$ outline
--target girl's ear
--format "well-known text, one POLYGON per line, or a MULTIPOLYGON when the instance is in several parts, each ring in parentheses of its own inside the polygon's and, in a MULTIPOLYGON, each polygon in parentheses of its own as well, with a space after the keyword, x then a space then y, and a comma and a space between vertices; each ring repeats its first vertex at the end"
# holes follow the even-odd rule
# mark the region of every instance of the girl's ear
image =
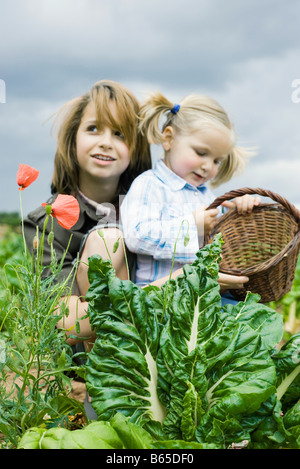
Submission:
POLYGON ((169 151, 171 149, 171 145, 174 137, 174 131, 172 127, 171 126, 167 126, 162 133, 163 137, 162 145, 165 151, 169 151))

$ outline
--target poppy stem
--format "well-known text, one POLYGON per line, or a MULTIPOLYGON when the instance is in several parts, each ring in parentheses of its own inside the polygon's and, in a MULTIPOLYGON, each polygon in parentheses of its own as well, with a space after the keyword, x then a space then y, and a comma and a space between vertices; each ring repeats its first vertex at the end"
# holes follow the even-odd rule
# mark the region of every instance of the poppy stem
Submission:
POLYGON ((124 254, 124 256, 126 264, 127 272, 128 276, 128 280, 130 280, 130 274, 128 262, 126 250, 124 239, 122 237, 122 243, 124 254))
POLYGON ((24 229, 24 222, 23 213, 22 202, 21 189, 19 189, 20 205, 21 223, 22 228, 22 232, 24 248, 25 256, 27 256, 27 247, 25 238, 24 229))

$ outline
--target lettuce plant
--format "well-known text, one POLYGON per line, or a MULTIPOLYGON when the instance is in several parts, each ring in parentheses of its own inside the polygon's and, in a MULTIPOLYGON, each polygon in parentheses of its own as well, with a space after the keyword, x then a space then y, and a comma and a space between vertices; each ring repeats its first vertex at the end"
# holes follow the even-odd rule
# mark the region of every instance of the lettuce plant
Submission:
POLYGON ((260 296, 249 293, 244 301, 234 305, 222 306, 219 286, 217 280, 222 244, 221 236, 217 235, 213 243, 198 252, 196 262, 183 268, 184 273, 175 280, 171 279, 161 289, 151 286, 141 288, 130 281, 122 281, 116 277, 110 262, 102 260, 99 256, 92 256, 89 261, 89 278, 91 285, 87 295, 90 321, 96 332, 97 337, 86 366, 86 385, 99 420, 109 420, 118 412, 145 429, 158 441, 184 441, 215 445, 219 448, 227 448, 233 444, 247 440, 248 447, 289 446, 297 445, 297 425, 295 416, 292 424, 293 434, 286 429, 282 416, 283 396, 292 388, 289 408, 295 405, 300 395, 299 362, 294 363, 286 357, 292 353, 288 344, 282 352, 275 350, 283 334, 282 315, 258 301, 260 296), (263 431, 263 438, 259 431, 270 419, 273 434, 263 431))

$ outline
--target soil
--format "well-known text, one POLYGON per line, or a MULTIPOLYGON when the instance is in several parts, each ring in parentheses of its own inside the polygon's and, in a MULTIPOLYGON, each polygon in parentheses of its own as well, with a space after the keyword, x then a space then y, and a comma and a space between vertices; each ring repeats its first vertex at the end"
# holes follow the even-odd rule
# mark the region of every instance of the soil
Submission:
POLYGON ((71 397, 81 402, 84 402, 86 394, 86 387, 85 383, 74 380, 72 382, 72 391, 71 389, 70 397, 71 397))

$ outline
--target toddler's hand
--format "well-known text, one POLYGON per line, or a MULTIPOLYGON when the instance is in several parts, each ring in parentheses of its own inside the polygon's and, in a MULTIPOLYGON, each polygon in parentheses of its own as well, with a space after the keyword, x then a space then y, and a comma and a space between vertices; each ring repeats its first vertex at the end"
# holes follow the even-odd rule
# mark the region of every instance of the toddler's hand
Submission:
POLYGON ((236 198, 231 201, 224 201, 221 205, 226 207, 229 208, 234 208, 236 207, 239 214, 244 214, 253 212, 252 211, 254 206, 258 206, 260 204, 261 200, 259 196, 254 197, 248 194, 236 198))
POLYGON ((219 213, 219 209, 215 209, 205 210, 205 207, 200 207, 193 212, 193 213, 198 231, 199 236, 203 236, 205 234, 209 234, 214 227, 216 223, 216 219, 219 213))

